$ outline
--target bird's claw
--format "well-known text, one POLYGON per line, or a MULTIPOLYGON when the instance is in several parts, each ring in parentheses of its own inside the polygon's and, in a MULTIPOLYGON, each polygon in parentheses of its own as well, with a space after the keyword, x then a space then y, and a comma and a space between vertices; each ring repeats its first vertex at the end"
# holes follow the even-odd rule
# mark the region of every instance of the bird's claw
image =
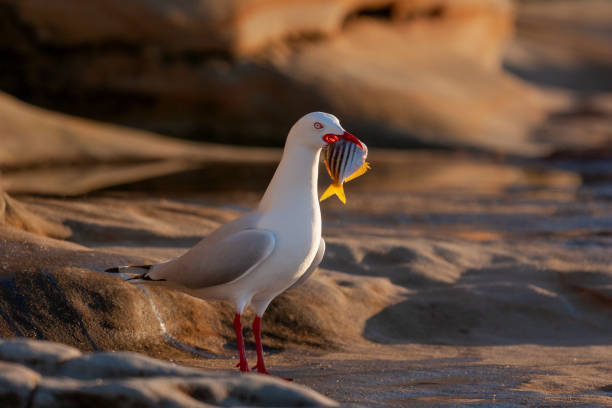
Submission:
POLYGON ((258 373, 267 375, 271 375, 267 370, 266 368, 261 366, 258 364, 257 364, 251 368, 253 369, 251 370, 257 370, 258 373))
MULTIPOLYGON (((257 364, 251 368, 253 369, 251 370, 257 370, 257 373, 265 375, 267 375, 274 376, 269 372, 268 372, 264 365, 263 367, 258 364, 257 364)), ((276 377, 289 382, 293 382, 293 379, 291 378, 279 377, 276 377)))
POLYGON ((248 366, 248 363, 244 362, 244 364, 241 360, 236 366, 237 367, 239 367, 241 372, 250 372, 250 370, 248 366))

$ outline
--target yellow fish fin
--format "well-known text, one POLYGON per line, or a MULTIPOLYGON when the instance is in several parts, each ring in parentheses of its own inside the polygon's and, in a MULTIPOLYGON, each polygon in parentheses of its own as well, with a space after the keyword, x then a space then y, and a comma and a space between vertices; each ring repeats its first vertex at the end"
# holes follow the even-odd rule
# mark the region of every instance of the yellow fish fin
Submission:
POLYGON ((369 163, 368 162, 364 162, 364 163, 360 168, 347 178, 346 177, 345 182, 348 182, 362 175, 367 172, 367 170, 371 169, 371 167, 369 163))
POLYGON ((342 184, 338 185, 339 184, 332 183, 325 191, 320 197, 320 201, 323 201, 328 198, 335 194, 339 198, 342 203, 346 204, 346 199, 344 191, 343 186, 342 184))
POLYGON ((328 160, 326 159, 325 158, 324 162, 326 169, 330 177, 333 179, 333 174, 329 166, 328 160))

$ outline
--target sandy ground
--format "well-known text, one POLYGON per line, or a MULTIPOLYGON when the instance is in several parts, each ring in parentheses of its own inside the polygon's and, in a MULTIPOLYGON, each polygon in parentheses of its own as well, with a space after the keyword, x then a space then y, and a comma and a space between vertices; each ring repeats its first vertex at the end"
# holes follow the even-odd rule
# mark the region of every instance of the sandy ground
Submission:
MULTIPOLYGON (((292 377, 298 382, 346 404, 372 407, 399 406, 423 407, 438 406, 608 406, 610 402, 609 384, 602 385, 609 370, 611 356, 609 346, 573 347, 554 347, 537 345, 472 347, 440 346, 407 344, 392 346, 371 345, 351 352, 304 356, 303 352, 290 351, 270 360, 278 363, 275 373, 285 377, 292 377)), ((210 364, 195 364, 209 368, 210 364)))

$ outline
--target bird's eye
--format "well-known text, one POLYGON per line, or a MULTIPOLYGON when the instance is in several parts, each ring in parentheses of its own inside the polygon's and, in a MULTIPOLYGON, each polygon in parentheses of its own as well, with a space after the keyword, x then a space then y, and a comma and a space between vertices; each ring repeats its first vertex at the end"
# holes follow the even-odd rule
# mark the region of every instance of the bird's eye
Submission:
POLYGON ((319 122, 315 122, 313 126, 314 126, 315 129, 322 129, 323 127, 323 125, 319 122))

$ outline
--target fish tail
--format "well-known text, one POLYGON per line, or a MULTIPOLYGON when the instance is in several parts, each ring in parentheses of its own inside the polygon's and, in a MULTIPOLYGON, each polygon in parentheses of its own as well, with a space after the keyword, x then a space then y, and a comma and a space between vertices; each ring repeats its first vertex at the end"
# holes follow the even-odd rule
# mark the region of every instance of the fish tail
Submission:
POLYGON ((371 169, 370 163, 366 161, 359 169, 347 178, 346 178, 345 182, 348 182, 364 174, 369 170, 371 169))
POLYGON ((344 191, 343 186, 342 184, 338 184, 332 183, 325 191, 320 197, 320 201, 323 201, 328 198, 335 194, 339 198, 342 203, 346 204, 346 199, 344 191))

